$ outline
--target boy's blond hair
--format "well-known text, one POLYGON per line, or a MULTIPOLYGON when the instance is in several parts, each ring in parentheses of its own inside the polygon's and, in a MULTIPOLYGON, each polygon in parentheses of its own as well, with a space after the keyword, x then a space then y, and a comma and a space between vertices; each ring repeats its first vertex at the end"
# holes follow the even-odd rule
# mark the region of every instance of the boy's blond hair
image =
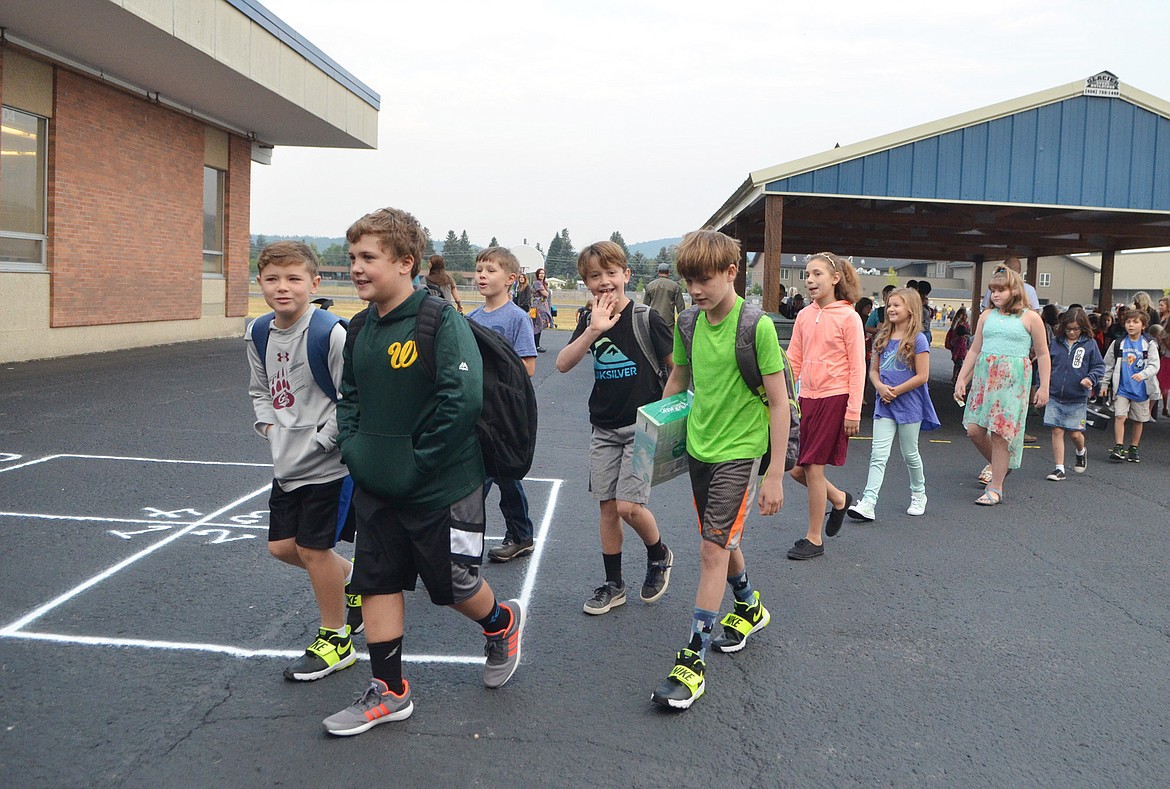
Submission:
POLYGON ((679 275, 685 279, 704 279, 728 270, 730 266, 739 264, 741 256, 739 241, 718 231, 699 230, 687 233, 677 247, 676 256, 676 268, 679 275))
POLYGON ((413 262, 411 273, 412 278, 418 275, 426 241, 426 235, 421 225, 413 215, 400 209, 386 207, 367 214, 352 224, 346 231, 346 239, 351 244, 356 243, 364 235, 374 235, 383 251, 400 260, 411 255, 413 262))
POLYGON ((475 259, 476 263, 488 261, 493 261, 500 265, 505 272, 511 275, 519 276, 520 272, 520 265, 518 260, 514 254, 508 248, 500 246, 486 247, 478 253, 475 259))
POLYGON ((319 277, 319 264, 318 259, 312 248, 305 243, 300 241, 289 240, 270 243, 263 248, 259 254, 257 264, 260 273, 269 265, 285 266, 294 265, 299 263, 305 266, 310 278, 319 277))
POLYGON ((597 264, 602 270, 613 265, 624 270, 628 269, 627 259, 621 247, 613 241, 600 241, 589 245, 582 250, 578 256, 577 265, 578 274, 584 279, 591 265, 597 264))

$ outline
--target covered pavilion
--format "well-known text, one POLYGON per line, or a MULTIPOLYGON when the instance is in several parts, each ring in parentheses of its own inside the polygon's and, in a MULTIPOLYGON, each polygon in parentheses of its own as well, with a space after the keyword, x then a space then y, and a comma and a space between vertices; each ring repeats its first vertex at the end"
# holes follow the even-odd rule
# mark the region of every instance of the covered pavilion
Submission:
POLYGON ((1099 252, 1102 264, 1099 307, 1110 308, 1114 257, 1118 251, 1170 245, 1170 103, 1122 83, 1107 70, 1083 80, 751 173, 743 184, 703 226, 739 238, 745 252, 764 252, 764 309, 776 312, 780 302, 779 262, 781 253, 828 250, 847 255, 975 263, 971 304, 976 311, 983 286, 983 263, 1014 255, 1027 260, 1027 280, 1035 284, 1036 261, 1041 256, 1099 252))

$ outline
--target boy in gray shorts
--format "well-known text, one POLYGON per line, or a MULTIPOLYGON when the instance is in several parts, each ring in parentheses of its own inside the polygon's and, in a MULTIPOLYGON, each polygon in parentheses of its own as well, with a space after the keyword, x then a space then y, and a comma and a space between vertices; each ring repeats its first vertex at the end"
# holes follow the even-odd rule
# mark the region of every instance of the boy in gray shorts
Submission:
POLYGON ((600 539, 606 580, 584 604, 583 612, 597 616, 626 603, 626 588, 621 571, 622 521, 631 526, 647 547, 647 571, 640 598, 648 604, 659 600, 668 588, 673 555, 661 540, 655 518, 647 506, 650 484, 639 482, 632 472, 634 424, 638 407, 662 398, 662 384, 652 361, 641 351, 634 328, 636 305, 647 312, 653 352, 662 367, 669 367, 673 338, 659 314, 633 302, 624 293, 631 274, 620 246, 607 240, 587 246, 578 257, 578 271, 594 300, 594 308, 581 316, 568 345, 559 353, 555 364, 561 373, 573 369, 588 353, 592 353, 595 381, 589 400, 590 421, 593 427, 589 458, 590 490, 600 505, 600 539))

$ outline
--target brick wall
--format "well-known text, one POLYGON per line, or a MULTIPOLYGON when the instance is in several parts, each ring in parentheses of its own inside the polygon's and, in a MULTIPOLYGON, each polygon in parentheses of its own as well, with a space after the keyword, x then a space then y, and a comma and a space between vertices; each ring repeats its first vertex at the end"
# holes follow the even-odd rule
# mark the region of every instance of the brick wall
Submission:
POLYGON ((51 325, 57 327, 200 318, 202 306, 202 197, 204 124, 59 67, 56 71, 55 114, 51 127, 48 232, 48 263, 51 274, 51 325))

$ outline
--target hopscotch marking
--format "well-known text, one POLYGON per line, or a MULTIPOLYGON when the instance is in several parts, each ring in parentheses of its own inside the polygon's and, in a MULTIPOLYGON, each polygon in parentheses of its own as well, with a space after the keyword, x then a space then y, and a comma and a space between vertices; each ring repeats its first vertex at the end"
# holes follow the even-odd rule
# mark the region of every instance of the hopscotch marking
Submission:
MULTIPOLYGON (((131 532, 108 532, 127 540, 137 535, 177 530, 157 542, 121 561, 0 629, 0 637, 61 644, 217 653, 239 658, 296 658, 303 654, 303 650, 249 649, 233 645, 61 634, 23 630, 26 626, 142 559, 185 536, 215 536, 208 544, 218 544, 252 538, 251 534, 232 536, 230 529, 267 529, 259 520, 268 514, 264 509, 229 518, 233 523, 217 522, 217 518, 271 490, 271 483, 257 489, 197 520, 176 520, 184 514, 201 516, 191 508, 170 511, 150 507, 142 509, 151 515, 146 519, 133 519, 6 512, 0 512, 0 516, 57 520, 145 525, 149 528, 131 532), (160 524, 158 517, 169 519, 160 524)), ((543 517, 535 535, 537 543, 526 571, 519 599, 526 609, 531 599, 563 479, 556 478, 525 478, 525 482, 551 484, 551 489, 543 517)), ((271 467, 262 463, 199 461, 102 455, 54 454, 6 468, 0 468, 0 473, 27 467, 57 459, 82 459, 217 466, 271 467)), ((413 663, 430 663, 482 665, 484 658, 477 656, 403 654, 403 660, 413 663)), ((357 659, 369 661, 368 653, 357 651, 357 659)))

